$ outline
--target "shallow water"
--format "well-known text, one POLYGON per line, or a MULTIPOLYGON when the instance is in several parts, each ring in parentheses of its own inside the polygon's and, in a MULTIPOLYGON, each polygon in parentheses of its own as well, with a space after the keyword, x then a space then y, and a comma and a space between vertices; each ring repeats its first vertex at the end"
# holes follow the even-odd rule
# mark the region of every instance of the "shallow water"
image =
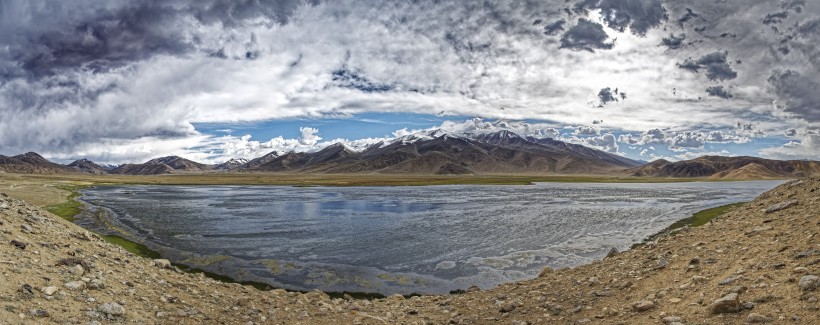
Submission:
MULTIPOLYGON (((117 226, 125 229, 149 246, 172 258, 240 279, 267 282, 275 286, 301 290, 352 291, 391 293, 443 293, 476 285, 486 288, 505 282, 535 277, 543 266, 559 267, 580 265, 602 257, 612 246, 621 250, 700 210, 735 202, 748 201, 782 182, 778 181, 642 184, 544 183, 529 186, 490 186, 466 185, 411 187, 309 187, 263 186, 104 186, 83 190, 82 200, 100 208, 117 226)), ((91 218, 84 218, 85 226, 95 227, 91 218)))

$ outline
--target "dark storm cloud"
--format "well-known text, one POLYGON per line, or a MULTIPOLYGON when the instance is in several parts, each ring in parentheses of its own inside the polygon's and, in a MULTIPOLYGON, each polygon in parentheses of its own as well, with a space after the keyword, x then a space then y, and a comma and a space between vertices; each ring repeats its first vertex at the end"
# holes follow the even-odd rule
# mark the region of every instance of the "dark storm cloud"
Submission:
POLYGON ((797 13, 802 13, 803 9, 806 5, 806 0, 783 0, 782 3, 781 7, 786 10, 792 10, 797 13))
POLYGON ((727 60, 728 52, 712 52, 714 53, 707 54, 696 60, 689 58, 682 63, 678 64, 680 68, 697 73, 702 69, 706 71, 706 75, 709 80, 718 81, 735 79, 737 76, 737 72, 733 70, 727 60))
MULTIPOLYGON (((160 1, 134 1, 123 7, 96 9, 83 19, 47 22, 38 21, 37 24, 54 24, 38 33, 24 33, 20 38, 22 43, 10 45, 10 57, 19 63, 23 73, 36 77, 52 74, 61 69, 68 68, 84 67, 93 71, 103 71, 162 54, 173 55, 182 55, 201 48, 203 45, 198 37, 187 37, 181 24, 185 17, 193 17, 204 25, 218 24, 227 28, 250 24, 256 24, 265 19, 270 24, 287 22, 288 15, 305 2, 299 0, 265 1, 255 0, 235 1, 219 0, 215 1, 170 2, 160 1)), ((255 40, 251 38, 248 50, 239 57, 253 59, 260 53, 254 48, 255 40)), ((207 49, 214 57, 228 57, 222 49, 207 49)))
POLYGON ((612 102, 617 102, 620 100, 626 100, 627 97, 625 92, 621 91, 617 88, 613 89, 611 87, 607 87, 600 90, 597 95, 599 101, 597 107, 601 108, 612 102))
POLYGON ((560 48, 574 50, 583 50, 592 52, 596 49, 603 49, 608 50, 614 48, 614 41, 609 39, 609 37, 604 30, 602 25, 580 17, 577 24, 562 35, 560 48))
POLYGON ((684 42, 686 38, 686 34, 679 34, 681 35, 677 36, 674 34, 670 34, 669 37, 663 37, 662 40, 661 45, 665 46, 669 49, 671 50, 678 49, 684 46, 684 42))
POLYGON ((559 34, 560 32, 565 30, 564 25, 566 24, 566 20, 565 19, 561 19, 549 24, 544 27, 544 34, 552 36, 555 35, 559 34))
POLYGON ((668 19, 667 12, 659 0, 583 0, 575 4, 573 11, 578 14, 584 14, 593 9, 600 9, 605 24, 611 28, 623 32, 628 28, 633 34, 644 36, 648 30, 659 26, 668 19))
POLYGON ((706 89, 706 91, 709 96, 718 97, 726 99, 730 99, 734 97, 731 93, 722 86, 711 86, 706 89))
POLYGON ((686 8, 686 13, 683 14, 677 21, 680 27, 683 27, 685 23, 689 22, 690 21, 695 18, 699 18, 699 15, 689 8, 686 8))
POLYGON ((668 19, 667 12, 659 0, 603 0, 597 6, 601 11, 605 23, 611 28, 624 32, 628 27, 634 35, 646 35, 647 31, 651 29, 659 26, 668 19))
POLYGON ((156 54, 181 54, 193 49, 195 45, 181 39, 174 29, 169 28, 169 23, 177 16, 174 9, 153 3, 154 4, 141 4, 115 11, 100 11, 93 20, 76 23, 66 29, 55 30, 38 35, 29 35, 28 44, 23 45, 15 56, 19 56, 24 70, 36 76, 51 73, 58 69, 86 66, 95 71, 120 66, 125 63, 146 58, 156 54))
POLYGON ((786 71, 775 70, 767 80, 780 100, 779 106, 784 110, 797 116, 809 122, 820 122, 820 92, 818 92, 820 85, 817 80, 802 75, 798 72, 793 70, 784 70, 786 71))
POLYGON ((358 72, 349 70, 345 66, 343 68, 333 71, 331 77, 334 84, 338 87, 356 89, 368 93, 374 93, 385 92, 395 89, 392 85, 378 83, 370 80, 358 72))
POLYGON ((768 14, 763 18, 763 23, 767 25, 779 24, 780 23, 787 18, 788 18, 788 12, 786 11, 781 11, 783 12, 779 12, 768 14))

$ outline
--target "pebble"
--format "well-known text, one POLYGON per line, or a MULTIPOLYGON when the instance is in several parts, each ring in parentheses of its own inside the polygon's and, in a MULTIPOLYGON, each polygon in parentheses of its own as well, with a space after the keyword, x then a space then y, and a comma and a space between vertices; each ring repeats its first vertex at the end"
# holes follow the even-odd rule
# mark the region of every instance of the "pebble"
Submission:
POLYGON ((33 309, 30 311, 30 315, 33 317, 49 317, 49 315, 50 315, 48 311, 41 309, 33 309))
POLYGON ((719 282, 719 285, 726 285, 734 283, 736 280, 737 279, 733 277, 729 277, 719 282))
POLYGON ((10 244, 13 245, 18 248, 23 250, 29 245, 26 243, 15 240, 11 240, 10 244))
POLYGON ((709 307, 710 312, 714 314, 725 313, 732 313, 741 311, 741 306, 738 293, 730 293, 721 298, 714 301, 709 307))
POLYGON ((46 295, 50 296, 54 294, 59 290, 57 287, 53 286, 49 286, 41 289, 41 292, 46 295))
POLYGON ((681 317, 673 316, 667 316, 663 318, 663 323, 665 324, 669 324, 678 323, 682 322, 682 321, 681 317))
POLYGON ((69 268, 69 273, 76 277, 80 277, 80 276, 84 275, 85 271, 83 267, 80 265, 75 265, 69 268))
POLYGON ((771 322, 771 318, 759 313, 750 313, 747 318, 747 322, 750 323, 766 323, 771 322))
POLYGON ((64 284, 64 287, 70 290, 82 290, 86 288, 86 283, 82 281, 72 281, 64 284))
POLYGON ((653 302, 649 300, 641 300, 641 301, 634 302, 632 306, 633 310, 638 311, 636 312, 641 312, 653 309, 655 306, 654 302, 653 302))
POLYGON ((87 286, 89 289, 100 290, 105 288, 104 282, 102 280, 96 279, 94 279, 90 281, 87 286))
POLYGON ((172 265, 170 261, 166 259, 154 259, 153 262, 154 266, 158 267, 159 268, 168 269, 172 268, 172 265))
POLYGON ((805 275, 799 280, 799 284, 800 288, 804 291, 811 291, 815 290, 818 286, 818 281, 820 280, 817 276, 811 275, 805 275))
POLYGON ((113 303, 107 303, 102 305, 98 308, 99 312, 112 316, 121 316, 125 314, 125 308, 122 306, 116 303, 111 302, 113 303))

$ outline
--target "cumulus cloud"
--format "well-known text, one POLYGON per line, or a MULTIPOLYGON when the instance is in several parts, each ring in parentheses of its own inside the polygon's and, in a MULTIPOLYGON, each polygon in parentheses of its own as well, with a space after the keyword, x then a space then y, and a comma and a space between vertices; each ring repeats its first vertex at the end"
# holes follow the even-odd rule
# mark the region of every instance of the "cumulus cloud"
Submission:
POLYGON ((309 146, 316 144, 322 138, 317 135, 319 131, 315 128, 305 127, 300 127, 301 138, 298 140, 301 144, 309 146))
MULTIPOLYGON (((584 0, 569 4, 571 17, 561 10, 569 5, 563 0, 474 2, 456 1, 414 2, 408 1, 366 2, 346 0, 327 2, 295 0, 259 1, 147 1, 38 0, 1 2, 0 27, 0 37, 0 155, 35 150, 48 156, 78 158, 90 152, 101 156, 105 147, 121 148, 115 159, 141 159, 148 154, 207 155, 216 137, 195 128, 202 123, 219 123, 238 130, 232 123, 308 117, 349 116, 367 112, 405 112, 547 122, 540 134, 559 136, 558 128, 604 119, 608 129, 635 134, 631 141, 640 141, 639 131, 651 129, 676 130, 726 130, 739 120, 765 123, 746 136, 782 137, 784 129, 818 122, 816 87, 820 74, 820 6, 807 0, 743 1, 584 0), (630 85, 630 102, 604 111, 587 105, 612 79, 630 85), (730 101, 698 100, 706 87, 703 76, 712 81, 732 80, 730 101)), ((316 138, 314 146, 328 141, 316 138)))
POLYGON ((578 126, 573 133, 575 135, 600 135, 601 133, 600 129, 596 127, 588 126, 578 126))
POLYGON ((599 136, 585 138, 584 141, 589 146, 600 149, 607 152, 614 153, 618 153, 619 147, 617 143, 616 138, 613 134, 609 133, 599 136))
POLYGON ((763 149, 759 152, 762 156, 775 159, 803 160, 801 159, 817 160, 817 157, 820 157, 820 134, 812 133, 807 133, 798 141, 791 141, 781 146, 763 149))

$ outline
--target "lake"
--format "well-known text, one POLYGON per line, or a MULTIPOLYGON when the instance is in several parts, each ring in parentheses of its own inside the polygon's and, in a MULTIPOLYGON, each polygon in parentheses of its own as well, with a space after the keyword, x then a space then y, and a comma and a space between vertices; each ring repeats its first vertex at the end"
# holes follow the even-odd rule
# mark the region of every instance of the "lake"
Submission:
POLYGON ((783 181, 751 181, 747 182, 703 182, 648 184, 542 183, 526 186, 457 185, 412 187, 299 187, 277 186, 101 186, 82 190, 82 200, 93 206, 77 221, 85 227, 101 229, 93 215, 102 214, 115 226, 129 232, 133 238, 162 253, 165 257, 238 279, 265 282, 277 287, 305 290, 377 292, 385 294, 400 293, 445 293, 475 285, 486 289, 501 283, 536 277, 543 267, 572 267, 600 259, 613 247, 623 250, 697 211, 730 203, 749 201, 783 181))

